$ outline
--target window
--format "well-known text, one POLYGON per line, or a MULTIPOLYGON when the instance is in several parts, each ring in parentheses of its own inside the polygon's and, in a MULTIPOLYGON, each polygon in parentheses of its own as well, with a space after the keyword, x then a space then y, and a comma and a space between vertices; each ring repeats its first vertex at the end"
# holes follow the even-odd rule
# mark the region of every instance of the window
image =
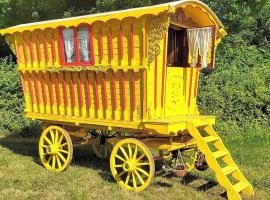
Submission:
POLYGON ((92 32, 90 27, 86 26, 82 26, 78 28, 61 28, 60 31, 60 50, 62 54, 62 64, 65 66, 79 66, 94 65, 93 49, 92 44, 93 44, 92 40, 92 32))
POLYGON ((169 29, 168 44, 167 62, 168 66, 181 67, 187 67, 188 65, 188 57, 189 53, 188 46, 187 33, 186 29, 183 29, 177 30, 170 27, 169 29))

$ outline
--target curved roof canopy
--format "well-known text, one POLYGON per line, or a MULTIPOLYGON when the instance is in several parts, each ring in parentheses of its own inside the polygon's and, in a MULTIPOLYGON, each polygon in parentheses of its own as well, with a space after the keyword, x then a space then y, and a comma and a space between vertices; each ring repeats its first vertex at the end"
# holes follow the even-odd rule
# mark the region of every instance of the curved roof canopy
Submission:
POLYGON ((0 34, 4 35, 7 34, 12 34, 17 32, 32 31, 38 29, 43 30, 47 28, 56 28, 62 26, 68 27, 73 26, 77 26, 81 24, 86 23, 90 24, 96 21, 100 21, 105 22, 112 19, 121 20, 128 17, 132 17, 139 18, 145 15, 158 15, 161 13, 169 13, 173 14, 177 8, 182 8, 186 16, 189 17, 199 25, 204 26, 217 25, 218 29, 221 36, 227 35, 223 28, 225 28, 220 21, 211 9, 205 4, 200 1, 196 0, 182 0, 174 2, 145 7, 123 10, 97 14, 88 15, 61 19, 30 23, 15 26, 5 29, 0 30, 0 34))

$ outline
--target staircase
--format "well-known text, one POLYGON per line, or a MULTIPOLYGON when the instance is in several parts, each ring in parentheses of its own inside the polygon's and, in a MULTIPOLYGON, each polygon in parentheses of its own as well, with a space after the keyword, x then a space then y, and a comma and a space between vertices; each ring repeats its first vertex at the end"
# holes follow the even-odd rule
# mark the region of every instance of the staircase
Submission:
POLYGON ((254 191, 252 186, 244 176, 236 164, 233 160, 229 152, 223 143, 221 139, 215 131, 211 125, 203 127, 199 130, 192 122, 187 122, 187 128, 191 136, 196 140, 198 148, 205 156, 207 162, 209 166, 215 173, 218 183, 227 190, 227 196, 229 200, 241 200, 240 192, 248 196, 254 196, 254 191))

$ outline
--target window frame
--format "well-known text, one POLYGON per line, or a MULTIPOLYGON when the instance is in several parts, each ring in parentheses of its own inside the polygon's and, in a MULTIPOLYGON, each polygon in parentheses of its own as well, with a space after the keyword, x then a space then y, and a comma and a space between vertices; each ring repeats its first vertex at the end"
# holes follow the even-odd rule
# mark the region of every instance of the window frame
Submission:
POLYGON ((60 27, 58 28, 59 36, 59 51, 60 55, 61 65, 70 67, 74 66, 93 66, 95 63, 94 53, 93 38, 92 26, 88 24, 82 24, 77 27, 71 26, 73 27, 60 27), (66 58, 64 45, 63 30, 67 28, 72 28, 74 32, 74 38, 75 58, 76 62, 66 62, 66 58), (80 28, 87 28, 89 32, 89 44, 90 42, 89 49, 89 57, 90 61, 86 62, 81 62, 80 59, 79 44, 78 33, 80 28))

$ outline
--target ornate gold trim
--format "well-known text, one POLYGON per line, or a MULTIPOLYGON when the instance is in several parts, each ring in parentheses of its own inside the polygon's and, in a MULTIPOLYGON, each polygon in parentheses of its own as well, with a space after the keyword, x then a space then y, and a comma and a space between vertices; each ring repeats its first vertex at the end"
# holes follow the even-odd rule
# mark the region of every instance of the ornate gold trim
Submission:
POLYGON ((5 39, 6 43, 7 43, 14 54, 15 55, 17 55, 15 44, 15 41, 13 36, 9 34, 7 34, 6 36, 5 34, 5 39))
POLYGON ((170 19, 170 14, 168 13, 163 13, 163 14, 156 16, 149 16, 148 19, 148 26, 149 24, 148 31, 148 45, 149 49, 148 56, 148 65, 150 65, 154 60, 155 56, 158 56, 161 52, 160 42, 161 42, 164 37, 164 35, 168 30, 170 19))

